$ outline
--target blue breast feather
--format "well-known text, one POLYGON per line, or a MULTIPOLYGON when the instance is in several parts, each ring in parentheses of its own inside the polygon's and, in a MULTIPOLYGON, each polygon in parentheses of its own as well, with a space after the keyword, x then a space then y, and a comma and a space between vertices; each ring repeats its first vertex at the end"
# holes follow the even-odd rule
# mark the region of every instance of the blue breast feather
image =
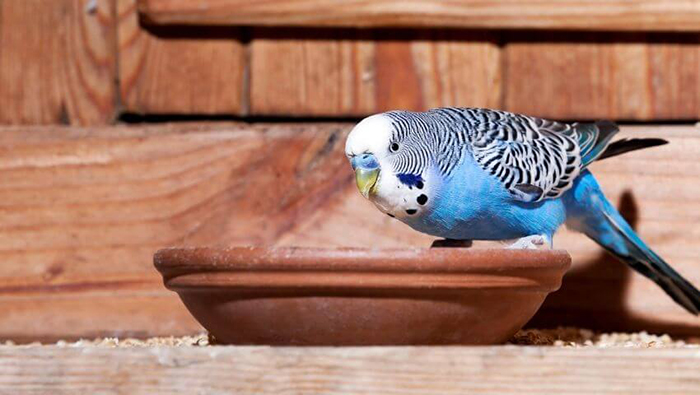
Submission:
POLYGON ((550 199, 535 203, 525 203, 514 199, 497 178, 485 172, 470 155, 464 155, 462 160, 447 179, 435 170, 431 171, 431 183, 430 188, 432 204, 421 215, 403 219, 408 225, 419 231, 439 237, 454 239, 485 240, 506 240, 538 234, 543 234, 551 237, 566 218, 564 203, 561 199, 550 199))

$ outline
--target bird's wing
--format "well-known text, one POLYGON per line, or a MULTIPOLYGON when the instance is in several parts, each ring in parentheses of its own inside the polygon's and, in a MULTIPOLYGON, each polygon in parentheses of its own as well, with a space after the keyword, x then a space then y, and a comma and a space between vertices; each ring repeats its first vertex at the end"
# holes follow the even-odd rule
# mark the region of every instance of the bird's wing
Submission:
POLYGON ((557 197, 572 186, 573 181, 587 163, 587 155, 599 147, 599 134, 596 127, 581 126, 595 124, 567 124, 505 112, 486 110, 479 110, 483 112, 476 117, 477 121, 472 124, 471 139, 472 152, 477 163, 486 171, 500 180, 508 191, 517 199, 526 202, 534 202, 557 197))

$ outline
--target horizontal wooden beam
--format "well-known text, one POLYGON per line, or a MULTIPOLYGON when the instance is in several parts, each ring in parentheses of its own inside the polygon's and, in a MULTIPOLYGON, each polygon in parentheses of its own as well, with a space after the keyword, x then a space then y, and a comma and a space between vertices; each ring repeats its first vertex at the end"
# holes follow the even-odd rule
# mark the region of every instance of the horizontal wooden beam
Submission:
POLYGON ((441 0, 416 0, 409 2, 394 0, 340 0, 331 2, 324 0, 284 0, 262 1, 236 0, 139 0, 139 10, 144 20, 154 24, 191 24, 292 26, 395 27, 446 27, 488 29, 544 29, 654 31, 700 31, 700 1, 694 0, 675 1, 661 0, 441 0))
POLYGON ((245 48, 237 28, 219 29, 219 36, 212 37, 212 29, 200 29, 194 34, 169 39, 145 29, 139 25, 136 0, 117 0, 117 31, 119 60, 118 65, 120 102, 124 112, 142 114, 219 114, 242 115, 246 106, 247 98, 243 91, 247 62, 245 58, 245 48))
MULTIPOLYGON (((349 124, 298 124, 182 123, 146 126, 91 128, 47 127, 0 127, 0 330, 0 338, 23 341, 101 336, 161 336, 197 333, 202 330, 175 295, 163 287, 161 277, 153 267, 152 255, 158 248, 182 245, 272 245, 326 247, 427 247, 433 240, 382 214, 357 192, 343 149, 349 124)), ((634 222, 642 237, 692 283, 699 284, 700 222, 700 129, 692 126, 648 127, 624 127, 620 137, 666 137, 671 144, 595 163, 591 168, 610 198, 634 222)), ((598 329, 661 332, 700 337, 700 319, 683 311, 654 284, 613 259, 579 233, 561 232, 555 238, 556 247, 570 251, 575 264, 564 279, 561 290, 550 295, 535 319, 540 328, 567 324, 598 329)))
POLYGON ((53 347, 0 347, 0 393, 89 393, 170 394, 212 393, 261 394, 370 394, 409 393, 413 394, 518 393, 614 394, 623 393, 664 394, 696 393, 700 388, 697 378, 700 367, 699 349, 612 349, 532 347, 471 347, 307 348, 233 347, 165 347, 141 349, 63 348, 53 347))

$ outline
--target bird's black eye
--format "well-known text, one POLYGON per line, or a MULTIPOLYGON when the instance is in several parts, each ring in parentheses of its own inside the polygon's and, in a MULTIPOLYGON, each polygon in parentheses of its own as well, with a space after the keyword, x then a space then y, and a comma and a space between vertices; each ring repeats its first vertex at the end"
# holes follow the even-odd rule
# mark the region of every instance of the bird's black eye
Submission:
POLYGON ((395 142, 390 145, 390 151, 393 152, 397 152, 399 149, 399 144, 395 142))

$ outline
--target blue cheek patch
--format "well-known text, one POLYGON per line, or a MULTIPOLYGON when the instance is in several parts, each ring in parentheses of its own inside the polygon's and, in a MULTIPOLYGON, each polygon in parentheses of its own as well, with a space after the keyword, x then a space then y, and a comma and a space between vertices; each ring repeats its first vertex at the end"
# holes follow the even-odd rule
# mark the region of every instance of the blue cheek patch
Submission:
POLYGON ((411 188, 415 187, 419 189, 422 189, 424 185, 424 181, 422 177, 418 175, 406 173, 402 173, 397 175, 397 177, 401 183, 411 188))

